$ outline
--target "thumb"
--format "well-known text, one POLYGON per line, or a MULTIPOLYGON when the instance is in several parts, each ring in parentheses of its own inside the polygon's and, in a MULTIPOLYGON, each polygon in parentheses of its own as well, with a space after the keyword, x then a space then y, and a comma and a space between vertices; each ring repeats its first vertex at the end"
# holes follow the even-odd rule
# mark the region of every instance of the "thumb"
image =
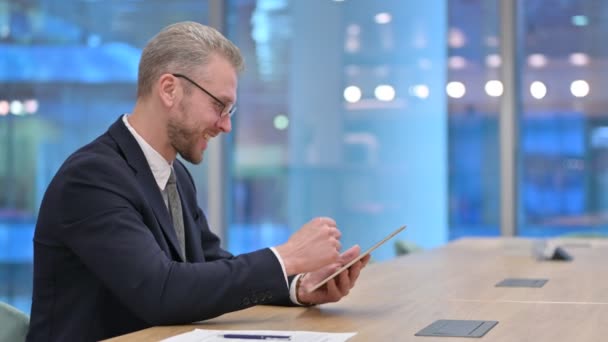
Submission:
POLYGON ((354 245, 340 255, 340 260, 343 264, 347 263, 358 256, 360 253, 361 249, 358 245, 354 245))

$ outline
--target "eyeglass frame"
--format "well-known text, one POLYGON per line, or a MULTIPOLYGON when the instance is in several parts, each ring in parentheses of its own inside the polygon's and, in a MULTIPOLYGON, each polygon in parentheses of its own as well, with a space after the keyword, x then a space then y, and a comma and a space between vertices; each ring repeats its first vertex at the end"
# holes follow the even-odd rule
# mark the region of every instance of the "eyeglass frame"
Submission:
POLYGON ((226 112, 226 108, 228 108, 227 104, 222 101, 197 83, 188 77, 182 74, 178 73, 172 73, 173 77, 182 78, 186 80, 201 90, 222 106, 222 108, 219 117, 221 119, 227 117, 232 117, 236 110, 236 105, 232 105, 226 112))

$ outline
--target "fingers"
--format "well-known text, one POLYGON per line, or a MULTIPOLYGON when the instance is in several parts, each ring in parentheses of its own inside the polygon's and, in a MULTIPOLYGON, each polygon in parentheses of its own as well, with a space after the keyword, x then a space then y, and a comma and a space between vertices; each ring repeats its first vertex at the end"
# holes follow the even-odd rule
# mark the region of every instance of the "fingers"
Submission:
POLYGON ((351 279, 350 270, 345 270, 345 271, 341 273, 338 277, 337 284, 341 297, 343 297, 347 295, 352 287, 351 283, 351 279))
POLYGON ((340 239, 342 234, 341 233, 338 229, 339 228, 333 228, 333 231, 332 232, 337 239, 340 239))
POLYGON ((358 245, 354 245, 340 255, 340 261, 344 264, 345 264, 349 262, 355 258, 360 254, 360 248, 358 245))
POLYGON ((369 254, 349 267, 350 268, 339 275, 338 282, 338 286, 343 296, 346 296, 349 292, 349 290, 353 288, 359 276, 362 269, 366 266, 369 261, 371 257, 369 254))
POLYGON ((368 254, 360 260, 350 267, 349 272, 350 270, 350 282, 351 288, 355 285, 356 281, 358 278, 362 269, 366 266, 371 258, 371 255, 368 254))
POLYGON ((370 259, 366 256, 361 260, 352 265, 349 269, 350 285, 351 289, 354 286, 358 278, 363 267, 365 267, 365 266, 367 262, 362 260, 366 259, 370 259))
POLYGON ((327 291, 325 300, 328 302, 337 302, 349 293, 350 289, 352 288, 348 269, 340 274, 335 278, 329 281, 326 285, 326 291, 327 291))
POLYGON ((361 263, 362 261, 362 268, 366 266, 370 260, 371 259, 371 255, 369 254, 367 255, 360 260, 361 263))
POLYGON ((341 296, 341 291, 337 284, 335 279, 331 279, 326 285, 327 292, 326 295, 325 301, 328 302, 336 302, 340 300, 343 296, 342 294, 341 296))
POLYGON ((341 233, 339 229, 337 227, 336 223, 333 219, 326 217, 320 217, 316 219, 316 220, 319 226, 327 230, 327 231, 329 235, 338 239, 341 237, 341 233))
POLYGON ((321 224, 325 224, 332 227, 337 227, 336 221, 331 218, 327 217, 319 217, 314 220, 318 221, 321 224))
MULTIPOLYGON (((328 217, 318 217, 312 221, 321 227, 320 228, 325 230, 329 239, 330 239, 334 247, 339 254, 340 249, 341 251, 342 246, 340 242, 341 234, 340 230, 338 229, 334 220, 328 217)), ((336 259, 340 256, 338 255, 336 259)))
MULTIPOLYGON (((324 303, 337 302, 349 294, 350 290, 354 287, 362 269, 366 266, 370 259, 369 255, 354 263, 349 269, 344 271, 328 282, 322 287, 312 293, 314 300, 309 301, 312 302, 321 304, 324 303)), ((324 278, 328 275, 333 273, 340 267, 341 263, 329 265, 320 270, 307 274, 308 276, 302 279, 302 287, 307 288, 310 284, 314 284, 324 278)))

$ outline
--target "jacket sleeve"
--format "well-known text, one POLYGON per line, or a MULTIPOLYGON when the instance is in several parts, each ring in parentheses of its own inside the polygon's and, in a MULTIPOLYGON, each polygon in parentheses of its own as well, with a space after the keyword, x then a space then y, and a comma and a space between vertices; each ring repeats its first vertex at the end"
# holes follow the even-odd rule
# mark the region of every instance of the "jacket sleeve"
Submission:
POLYGON ((151 325, 180 324, 202 320, 255 305, 269 303, 289 296, 279 262, 268 248, 234 257, 230 256, 199 263, 186 263, 176 262, 168 258, 143 220, 137 187, 130 169, 116 165, 111 161, 96 158, 75 164, 66 171, 63 183, 57 187, 57 209, 62 215, 56 231, 62 240, 98 279, 134 313, 151 325))
MULTIPOLYGON (((210 230, 205 216, 201 209, 196 206, 197 216, 202 217, 202 225, 199 227, 202 231, 202 239, 201 243, 205 256, 205 260, 216 260, 220 259, 231 258, 232 256, 229 252, 221 248, 220 243, 220 239, 210 230)), ((196 186, 190 173, 186 167, 177 159, 174 163, 174 167, 178 173, 183 172, 187 177, 189 186, 188 193, 184 194, 192 201, 195 201, 196 195, 196 186)), ((290 296, 275 296, 266 304, 285 306, 301 306, 291 301, 290 296)), ((293 280, 295 276, 288 276, 287 283, 288 288, 292 286, 293 280)))

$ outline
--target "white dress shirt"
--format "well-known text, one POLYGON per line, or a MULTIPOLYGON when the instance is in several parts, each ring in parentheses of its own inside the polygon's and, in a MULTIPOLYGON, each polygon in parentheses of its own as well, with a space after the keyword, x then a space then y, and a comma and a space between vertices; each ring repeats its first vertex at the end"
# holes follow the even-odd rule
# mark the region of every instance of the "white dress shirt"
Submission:
MULTIPOLYGON (((128 114, 124 114, 122 118, 125 125, 137 142, 141 149, 149 165, 156 182, 162 194, 166 206, 168 206, 168 198, 166 193, 164 190, 167 184, 171 171, 172 163, 168 161, 145 140, 128 122, 128 114)), ((283 261, 282 259, 274 247, 269 248, 273 252, 280 264, 282 269, 286 284, 290 291, 290 299, 297 304, 302 304, 297 301, 295 285, 298 279, 301 275, 296 276, 293 280, 291 286, 288 286, 287 276, 283 261)))

